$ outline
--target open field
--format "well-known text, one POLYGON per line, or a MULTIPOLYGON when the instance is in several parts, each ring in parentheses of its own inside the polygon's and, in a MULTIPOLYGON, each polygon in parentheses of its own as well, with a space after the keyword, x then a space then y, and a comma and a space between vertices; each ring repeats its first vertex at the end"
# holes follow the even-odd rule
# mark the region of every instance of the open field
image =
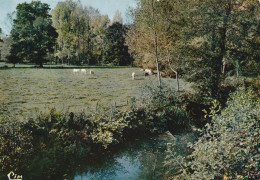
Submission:
MULTIPOLYGON (((143 72, 136 68, 105 69, 93 68, 94 75, 89 75, 89 69, 87 69, 85 74, 81 72, 74 73, 72 69, 29 69, 15 68, 13 69, 0 70, 0 104, 5 106, 15 114, 30 114, 33 112, 42 111, 46 111, 50 108, 54 107, 58 110, 61 111, 69 109, 71 111, 91 111, 95 109, 97 103, 109 107, 115 102, 119 106, 123 106, 133 97, 140 97, 147 86, 157 86, 157 79, 156 75, 143 77, 143 72), (132 80, 131 75, 132 72, 136 72, 137 76, 136 80, 132 80)), ((175 79, 164 78, 163 83, 170 87, 175 88, 176 83, 175 79)), ((185 83, 181 83, 182 87, 185 83)))

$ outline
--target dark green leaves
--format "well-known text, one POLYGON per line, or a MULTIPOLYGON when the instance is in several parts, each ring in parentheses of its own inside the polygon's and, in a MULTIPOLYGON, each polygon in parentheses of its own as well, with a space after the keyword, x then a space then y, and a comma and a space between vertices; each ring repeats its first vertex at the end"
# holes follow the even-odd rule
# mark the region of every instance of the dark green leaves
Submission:
POLYGON ((54 46, 56 41, 57 35, 56 31, 52 26, 51 16, 49 14, 50 9, 48 5, 40 2, 41 1, 34 1, 30 3, 22 3, 17 6, 17 13, 13 28, 11 32, 11 36, 13 40, 13 43, 10 51, 11 55, 9 57, 9 62, 15 63, 23 61, 27 61, 35 63, 41 66, 47 61, 46 57, 48 53, 52 53, 54 50, 54 46))

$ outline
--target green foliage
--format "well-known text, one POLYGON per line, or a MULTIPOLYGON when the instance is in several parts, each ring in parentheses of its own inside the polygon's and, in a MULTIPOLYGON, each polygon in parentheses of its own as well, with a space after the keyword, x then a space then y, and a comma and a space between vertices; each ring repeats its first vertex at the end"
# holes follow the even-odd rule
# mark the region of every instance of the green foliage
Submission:
POLYGON ((67 0, 64 2, 59 2, 52 12, 53 20, 53 24, 57 31, 59 35, 57 40, 58 46, 56 50, 56 55, 63 63, 74 64, 83 64, 87 63, 87 60, 91 58, 92 54, 91 49, 91 41, 90 37, 92 33, 90 30, 91 26, 90 22, 91 20, 91 16, 95 16, 96 10, 89 8, 84 8, 80 2, 81 1, 75 2, 71 0, 67 0), (95 11, 93 12, 90 11, 95 11))
POLYGON ((62 63, 83 65, 81 64, 86 64, 90 65, 95 64, 106 64, 110 63, 114 65, 126 65, 130 64, 130 58, 127 47, 124 44, 125 27, 117 22, 123 22, 119 12, 115 15, 115 22, 111 26, 109 17, 106 15, 102 15, 95 9, 91 7, 83 7, 79 0, 77 3, 71 0, 67 0, 64 2, 59 2, 52 12, 54 26, 59 34, 57 42, 58 42, 58 47, 55 53, 56 57, 60 59, 62 63))
POLYGON ((124 37, 126 29, 123 25, 117 22, 115 23, 114 23, 105 30, 105 39, 104 41, 106 45, 103 59, 104 57, 104 62, 107 63, 111 63, 114 65, 121 65, 119 66, 129 65, 131 62, 131 58, 128 52, 128 48, 129 47, 125 46, 125 37, 124 37))
POLYGON ((113 16, 112 24, 116 23, 123 24, 123 19, 119 10, 118 9, 115 13, 114 18, 113 16))
POLYGON ((32 153, 31 132, 27 131, 25 131, 21 133, 17 128, 17 127, 21 127, 22 124, 19 120, 12 116, 5 106, 2 106, 0 112, 1 118, 0 122, 1 126, 0 131, 0 157, 1 171, 5 171, 11 169, 15 170, 18 168, 16 165, 21 163, 22 159, 28 155, 32 153))
POLYGON ((190 80, 195 81, 197 85, 204 93, 206 95, 217 98, 220 87, 227 72, 236 71, 238 76, 245 65, 256 61, 255 57, 255 46, 250 41, 251 37, 258 38, 259 34, 256 27, 260 25, 257 21, 257 12, 259 12, 259 2, 253 0, 246 2, 242 1, 236 2, 222 0, 224 1, 193 1, 188 5, 193 8, 187 11, 190 17, 187 24, 186 35, 183 36, 186 42, 184 46, 186 59, 185 64, 187 64, 186 74, 190 80), (233 68, 230 68, 233 63, 233 68), (229 70, 227 68, 229 65, 229 70))
POLYGON ((130 52, 132 52, 136 58, 137 64, 142 67, 155 69, 155 61, 153 35, 154 29, 158 34, 158 49, 160 69, 171 75, 176 72, 190 81, 195 82, 195 85, 205 98, 210 97, 221 100, 221 87, 227 75, 241 74, 256 75, 259 73, 259 38, 259 1, 255 0, 245 1, 232 1, 222 0, 218 1, 210 0, 201 1, 197 0, 193 1, 179 0, 175 1, 167 0, 162 1, 146 0, 139 0, 137 8, 131 12, 134 22, 127 34, 127 42, 130 52), (152 19, 152 1, 154 5, 155 19, 152 19), (151 29, 154 21, 155 27, 151 29))
POLYGON ((17 12, 11 32, 11 36, 13 43, 11 46, 10 54, 7 58, 11 63, 15 63, 23 61, 27 61, 35 63, 41 66, 46 62, 46 57, 49 53, 53 53, 54 49, 55 42, 57 37, 57 34, 55 30, 52 26, 51 16, 49 14, 50 9, 48 5, 40 2, 41 1, 34 1, 30 3, 23 3, 18 5, 16 9, 17 12))
POLYGON ((161 89, 147 96, 148 99, 143 99, 139 101, 132 100, 127 110, 121 110, 114 107, 110 111, 100 109, 95 113, 92 114, 67 112, 63 113, 58 112, 52 108, 49 114, 38 114, 37 117, 32 117, 22 121, 14 118, 5 109, 0 122, 2 128, 0 133, 1 165, 3 171, 7 171, 16 168, 20 171, 28 171, 37 168, 37 158, 44 157, 45 160, 40 163, 41 169, 46 169, 49 174, 54 173, 47 169, 53 168, 57 162, 64 161, 68 161, 70 157, 79 157, 87 156, 90 152, 94 152, 123 142, 129 138, 133 138, 136 132, 140 132, 143 134, 156 133, 160 133, 167 130, 168 126, 175 128, 187 126, 189 122, 185 112, 176 100, 176 94, 168 94, 161 89))
POLYGON ((189 126, 190 124, 188 115, 186 112, 185 107, 185 103, 183 103, 182 99, 182 93, 172 91, 167 88, 159 88, 155 89, 150 89, 150 93, 147 94, 147 96, 143 96, 144 101, 143 101, 146 112, 147 119, 149 120, 149 124, 145 125, 149 127, 149 125, 163 128, 164 129, 176 129, 180 127, 184 128, 189 126))
POLYGON ((231 99, 227 102, 228 106, 219 115, 213 114, 212 123, 206 125, 202 135, 194 145, 190 145, 193 151, 189 158, 191 160, 187 163, 182 160, 183 165, 182 174, 174 178, 177 179, 230 179, 259 179, 259 145, 260 141, 259 136, 259 116, 260 102, 259 97, 250 89, 246 91, 241 89, 232 94, 231 99))
POLYGON ((7 61, 7 56, 10 55, 10 51, 12 42, 12 39, 9 37, 4 37, 2 43, 0 40, 0 44, 1 60, 3 61, 7 61))

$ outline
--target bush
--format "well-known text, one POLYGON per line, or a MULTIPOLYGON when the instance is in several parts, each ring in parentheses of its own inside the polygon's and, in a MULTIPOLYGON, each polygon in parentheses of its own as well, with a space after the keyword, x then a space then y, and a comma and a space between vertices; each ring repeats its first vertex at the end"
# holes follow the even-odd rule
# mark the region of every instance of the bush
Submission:
POLYGON ((190 156, 191 161, 182 166, 186 167, 182 174, 174 179, 259 179, 259 166, 260 158, 259 154, 260 142, 259 134, 260 100, 258 96, 254 93, 252 89, 246 91, 240 89, 233 94, 227 104, 228 106, 218 115, 214 113, 213 116, 212 123, 206 125, 202 135, 196 143, 190 147, 194 150, 190 156))
POLYGON ((117 109, 114 107, 110 110, 102 111, 102 108, 98 109, 96 113, 91 114, 83 113, 63 112, 58 112, 54 109, 50 110, 49 114, 38 114, 37 117, 32 117, 26 120, 19 121, 17 118, 10 116, 11 113, 5 112, 5 115, 1 117, 0 124, 2 128, 0 132, 0 163, 2 171, 17 170, 25 172, 30 171, 36 172, 35 168, 40 167, 43 169, 50 169, 46 173, 50 175, 58 173, 56 169, 60 162, 69 162, 69 158, 79 158, 86 156, 90 153, 96 153, 117 144, 122 143, 127 139, 140 132, 144 135, 152 133, 160 133, 164 131, 169 127, 173 129, 175 128, 188 126, 188 117, 180 102, 178 93, 171 93, 165 89, 157 89, 150 93, 141 100, 137 101, 134 98, 127 110, 117 109), (44 157, 44 161, 38 161, 44 157))

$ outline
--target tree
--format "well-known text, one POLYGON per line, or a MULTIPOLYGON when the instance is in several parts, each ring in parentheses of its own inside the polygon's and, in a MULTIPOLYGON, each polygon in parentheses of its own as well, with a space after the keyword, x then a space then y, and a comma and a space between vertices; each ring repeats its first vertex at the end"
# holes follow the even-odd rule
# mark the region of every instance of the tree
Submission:
POLYGON ((4 22, 6 31, 9 32, 12 30, 13 24, 13 20, 15 19, 16 13, 14 10, 13 12, 9 13, 8 12, 5 18, 5 21, 4 22))
POLYGON ((91 21, 91 25, 92 29, 91 28, 92 36, 92 41, 91 41, 93 45, 93 56, 95 57, 96 61, 96 63, 101 64, 104 54, 106 47, 105 40, 105 36, 106 30, 109 26, 110 24, 110 20, 108 16, 109 15, 98 15, 94 17, 93 17, 91 21))
POLYGON ((2 33, 2 29, 0 27, 0 42, 4 42, 3 41, 1 38, 2 33))
MULTIPOLYGON (((0 46, 1 50, 0 48, 0 61, 2 58, 2 46, 0 46)), ((1 37, 2 31, 2 29, 0 27, 0 35, 1 37)), ((3 41, 0 36, 0 42, 0 43, 3 42, 3 41)))
POLYGON ((162 54, 165 54, 164 51, 165 46, 161 46, 163 41, 161 41, 162 36, 165 36, 162 32, 163 27, 161 23, 166 19, 161 19, 161 14, 163 14, 162 8, 162 2, 154 2, 154 0, 144 1, 146 0, 140 0, 138 6, 136 10, 131 13, 134 19, 134 24, 128 32, 127 37, 127 44, 129 45, 130 49, 136 56, 139 60, 141 65, 145 68, 157 69, 157 71, 159 86, 161 86, 161 81, 160 72, 163 62, 162 58, 163 58, 162 54), (160 61, 158 60, 160 56, 160 61))
POLYGON ((126 31, 124 26, 122 24, 118 23, 114 23, 106 29, 105 36, 105 45, 106 45, 104 57, 104 61, 107 65, 107 63, 111 63, 114 65, 121 65, 119 66, 129 65, 131 62, 131 58, 128 52, 128 48, 129 47, 125 46, 125 40, 124 36, 126 31))
POLYGON ((52 10, 54 28, 55 27, 59 35, 57 40, 58 46, 56 50, 56 55, 64 62, 75 64, 96 64, 96 58, 100 58, 99 47, 99 43, 97 46, 93 44, 100 39, 100 33, 102 34, 101 28, 105 29, 107 26, 102 27, 102 17, 99 12, 95 9, 91 7, 83 7, 80 1, 74 2, 71 0, 67 0, 64 2, 59 2, 53 11, 52 10))
POLYGON ((2 42, 0 47, 1 55, 1 60, 3 61, 7 61, 7 56, 10 55, 10 51, 12 43, 12 39, 9 37, 3 37, 2 42))
POLYGON ((260 67, 259 56, 260 37, 259 24, 259 1, 255 0, 245 1, 222 0, 218 1, 212 0, 198 1, 179 0, 173 1, 169 0, 165 0, 154 3, 154 11, 151 11, 151 1, 143 0, 139 0, 137 8, 132 10, 132 14, 134 22, 127 34, 127 44, 131 52, 136 58, 137 64, 145 68, 149 67, 156 70, 156 66, 154 48, 157 44, 159 61, 160 70, 166 71, 169 76, 173 71, 177 77, 179 73, 188 80, 195 82, 195 84, 205 95, 214 97, 218 96, 218 90, 227 74, 232 74, 236 70, 237 75, 248 72, 259 72, 260 67), (157 43, 153 40, 157 34, 157 43))
POLYGON ((112 23, 113 24, 114 23, 118 23, 123 24, 123 19, 119 10, 117 10, 113 18, 112 23))
POLYGON ((54 53, 54 46, 56 42, 57 34, 52 24, 51 17, 49 14, 50 9, 48 4, 42 3, 39 1, 33 1, 30 3, 26 3, 18 4, 16 11, 16 19, 14 19, 13 27, 11 31, 11 37, 13 41, 11 48, 11 55, 8 57, 9 61, 15 62, 17 58, 20 61, 27 61, 38 64, 41 67, 43 67, 43 63, 47 62, 46 56, 50 53, 54 53))
POLYGON ((185 31, 185 36, 183 40, 186 43, 181 47, 184 49, 187 69, 186 70, 187 74, 191 80, 195 81, 200 90, 209 96, 217 98, 219 89, 225 77, 225 68, 226 64, 235 66, 238 72, 242 64, 246 64, 253 60, 257 61, 256 58, 259 51, 255 49, 255 44, 253 46, 252 39, 259 37, 259 31, 257 30, 259 26, 259 20, 257 20, 257 11, 259 14, 259 2, 254 0, 248 1, 237 1, 227 0, 213 1, 204 0, 202 1, 193 1, 189 3, 189 6, 193 8, 187 12, 187 17, 189 17, 185 31))

